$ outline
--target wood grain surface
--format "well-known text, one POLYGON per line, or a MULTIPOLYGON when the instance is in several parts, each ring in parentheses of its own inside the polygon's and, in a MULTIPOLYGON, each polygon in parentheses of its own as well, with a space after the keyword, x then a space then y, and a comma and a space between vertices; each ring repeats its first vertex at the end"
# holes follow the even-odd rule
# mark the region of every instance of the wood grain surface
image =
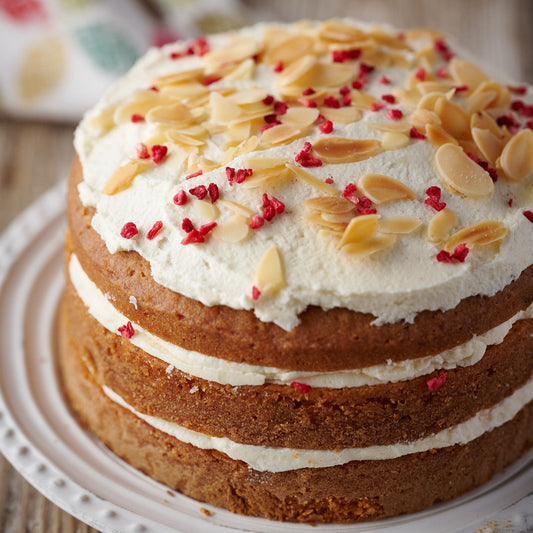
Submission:
MULTIPOLYGON (((300 18, 321 19, 336 16, 352 16, 366 21, 387 22, 403 28, 427 26, 444 31, 483 62, 501 71, 516 81, 533 82, 533 2, 528 0, 253 0, 246 0, 250 20, 295 20, 300 18)), ((53 184, 67 176, 73 155, 72 138, 75 125, 69 124, 18 121, 15 117, 0 116, 0 232, 20 212, 53 184)), ((0 532, 87 533, 96 531, 62 511, 37 492, 17 473, 0 454, 0 532)))

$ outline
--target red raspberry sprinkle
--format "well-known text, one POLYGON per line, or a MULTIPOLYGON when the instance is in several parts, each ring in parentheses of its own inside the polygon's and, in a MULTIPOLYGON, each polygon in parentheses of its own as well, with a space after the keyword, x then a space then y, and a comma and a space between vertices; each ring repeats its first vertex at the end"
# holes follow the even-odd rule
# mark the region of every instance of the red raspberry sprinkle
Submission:
POLYGON ((358 80, 354 80, 351 85, 352 85, 352 88, 356 90, 360 90, 365 86, 367 82, 366 78, 362 77, 362 78, 358 80))
POLYGON ((434 40, 434 45, 435 49, 439 52, 445 61, 450 61, 455 55, 450 49, 446 42, 441 38, 434 40))
POLYGON ((132 222, 128 222, 123 225, 123 226, 120 232, 120 234, 123 238, 127 239, 131 239, 137 236, 138 234, 138 230, 136 225, 132 222))
POLYGON ((349 94, 345 94, 343 97, 342 102, 344 106, 350 106, 351 104, 351 97, 349 94))
POLYGON ((217 226, 217 222, 216 221, 212 221, 210 222, 202 225, 199 229, 199 233, 203 236, 207 235, 210 232, 217 226))
POLYGON ((163 145, 154 145, 151 149, 152 155, 152 159, 155 164, 160 164, 164 159, 165 158, 168 151, 168 147, 163 145))
POLYGON ((198 170, 198 171, 187 176, 186 176, 185 180, 188 180, 201 175, 203 174, 203 172, 202 170, 198 170))
POLYGON ((523 212, 524 216, 531 222, 533 223, 533 211, 529 210, 527 210, 523 212))
POLYGON ((451 263, 453 262, 450 253, 445 250, 441 250, 436 256, 436 258, 438 262, 451 263))
POLYGON ((271 105, 274 101, 274 96, 270 94, 269 94, 261 101, 266 105, 271 105))
POLYGON ((288 106, 285 102, 277 101, 274 104, 274 110, 275 114, 279 115, 283 115, 287 112, 288 106))
POLYGON ((304 96, 308 96, 314 94, 315 94, 316 91, 313 88, 309 87, 302 92, 303 97, 304 96))
POLYGON ((147 235, 147 239, 149 240, 153 240, 160 231, 162 229, 163 225, 162 221, 156 221, 152 227, 148 232, 147 235))
POLYGON ((220 195, 218 186, 214 183, 210 183, 208 186, 208 191, 211 201, 213 205, 219 197, 220 195))
POLYGON ((235 181, 235 182, 239 184, 245 181, 246 178, 249 177, 253 174, 253 169, 239 169, 236 174, 235 181))
POLYGON ((275 210, 277 214, 280 214, 284 212, 285 208, 285 204, 275 197, 271 195, 269 199, 272 206, 275 210))
POLYGON ((203 80, 202 83, 204 86, 208 86, 217 82, 221 80, 223 78, 220 76, 211 76, 213 77, 208 77, 203 80))
POLYGON ((416 71, 415 72, 415 77, 421 81, 425 81, 426 75, 426 70, 422 67, 418 67, 416 71))
POLYGON ((181 226, 183 230, 187 233, 189 233, 194 230, 194 226, 192 222, 189 218, 184 218, 181 226))
POLYGON ((361 50, 357 48, 342 50, 336 50, 332 51, 332 62, 343 62, 349 60, 357 60, 361 54, 361 50))
POLYGON ((276 120, 275 122, 266 124, 262 126, 261 125, 260 132, 263 133, 265 131, 274 127, 277 125, 281 124, 281 122, 276 120))
POLYGON ((303 167, 318 167, 322 166, 322 161, 319 159, 314 157, 309 153, 312 147, 309 142, 305 142, 303 147, 301 151, 295 156, 295 161, 303 167))
POLYGON ((381 96, 381 99, 385 101, 386 102, 393 104, 396 103, 396 98, 391 94, 385 94, 381 96))
POLYGON ((526 123, 526 127, 533 130, 533 120, 531 120, 526 123))
POLYGON ((401 110, 397 109, 388 109, 386 113, 387 117, 393 120, 399 120, 404 117, 403 116, 403 112, 401 110))
POLYGON ((290 386, 299 390, 303 393, 306 394, 311 390, 311 386, 309 385, 298 382, 295 381, 290 384, 290 386))
POLYGON ((511 207, 513 206, 514 200, 515 199, 511 198, 508 201, 508 206, 511 207))
POLYGON ((333 125, 332 121, 328 120, 324 121, 319 127, 320 131, 326 134, 331 133, 333 130, 333 125))
POLYGON ((351 183, 345 187, 345 188, 342 194, 342 197, 347 200, 355 204, 356 206, 359 202, 359 198, 356 194, 357 188, 355 184, 351 183))
POLYGON ((329 177, 325 178, 324 182, 328 184, 333 184, 334 182, 334 180, 332 176, 327 176, 329 177))
POLYGON ((413 126, 410 130, 409 134, 411 138, 423 140, 425 140, 427 136, 421 133, 414 127, 413 126))
POLYGON ((451 254, 445 250, 441 250, 436 257, 437 261, 442 262, 449 263, 460 262, 464 262, 467 256, 468 256, 469 250, 465 243, 461 243, 455 247, 454 252, 451 254))
POLYGON ((455 92, 458 93, 467 91, 469 89, 467 85, 460 85, 455 87, 455 92))
POLYGON ((137 157, 140 159, 149 159, 150 155, 146 146, 144 143, 138 143, 135 148, 136 148, 137 157))
POLYGON ((226 177, 230 186, 232 186, 236 173, 236 172, 235 168, 231 167, 226 167, 225 172, 226 170, 226 177))
POLYGON ((432 392, 436 390, 442 386, 445 382, 447 377, 447 372, 445 372, 427 381, 426 382, 428 389, 432 392))
POLYGON ((277 116, 275 113, 270 113, 272 114, 268 114, 263 117, 264 121, 268 124, 272 124, 279 123, 277 116))
POLYGON ((253 215, 252 220, 251 218, 250 228, 253 229, 257 229, 263 226, 265 221, 263 217, 259 215, 255 214, 257 215, 253 215))
POLYGON ((180 206, 186 204, 188 199, 187 200, 187 195, 185 191, 184 190, 180 190, 173 198, 174 205, 175 204, 180 206))
POLYGON ((273 68, 274 72, 279 73, 283 70, 284 66, 282 61, 280 59, 273 68))
POLYGON ((383 77, 378 81, 382 84, 387 85, 391 84, 391 80, 385 76, 381 76, 383 77))
POLYGON ((377 112, 383 109, 385 106, 386 105, 381 102, 372 102, 369 107, 370 111, 375 112, 377 112))
POLYGON ((132 114, 131 117, 131 122, 136 123, 140 122, 144 122, 145 120, 144 116, 143 116, 139 114, 132 114))
POLYGON ((252 298, 253 300, 257 300, 260 296, 261 292, 259 290, 256 286, 252 286, 252 298))
POLYGON ((449 74, 448 72, 448 68, 446 66, 442 66, 437 70, 436 75, 437 77, 443 79, 448 78, 449 74))
POLYGON ((359 79, 360 79, 364 78, 367 73, 371 73, 375 70, 375 66, 371 65, 367 63, 362 62, 360 63, 359 74, 359 79))
POLYGON ((205 37, 199 37, 193 40, 187 51, 188 55, 195 55, 202 56, 210 51, 210 47, 205 37))
POLYGON ((198 230, 194 229, 188 233, 184 239, 182 239, 181 244, 184 245, 200 243, 206 242, 204 237, 198 230))
POLYGON ((527 92, 527 86, 524 85, 520 86, 509 86, 508 84, 507 88, 511 93, 519 95, 525 95, 527 92))
POLYGON ((118 333, 122 336, 128 339, 131 339, 135 333, 133 327, 130 320, 124 325, 119 327, 118 329, 118 333))
POLYGON ((446 207, 446 202, 440 202, 441 195, 441 191, 440 187, 436 186, 431 186, 425 191, 428 196, 423 202, 433 208, 437 211, 440 211, 446 207))
POLYGON ((189 189, 189 193, 194 196, 198 198, 199 200, 203 200, 207 195, 207 188, 203 185, 199 185, 199 186, 189 189))
POLYGON ((362 215, 375 214, 377 213, 377 209, 373 208, 362 208, 358 207, 358 213, 362 215))
POLYGON ((326 96, 328 97, 325 97, 323 102, 325 106, 332 108, 338 108, 340 107, 340 103, 339 102, 335 97, 331 96, 326 96))
POLYGON ((317 103, 313 100, 305 98, 301 98, 297 101, 306 107, 311 108, 315 108, 317 107, 317 103))
POLYGON ((271 221, 274 217, 276 213, 275 209, 272 205, 268 205, 264 207, 263 208, 263 218, 268 221, 271 221))

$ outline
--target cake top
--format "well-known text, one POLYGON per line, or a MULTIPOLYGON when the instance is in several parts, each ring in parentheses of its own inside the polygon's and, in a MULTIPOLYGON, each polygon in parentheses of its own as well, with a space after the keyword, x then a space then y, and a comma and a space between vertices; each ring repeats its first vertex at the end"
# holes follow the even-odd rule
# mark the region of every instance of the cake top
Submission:
POLYGON ((205 304, 253 310, 258 318, 291 330, 298 322, 298 314, 311 305, 346 308, 375 315, 377 323, 411 319, 422 310, 452 309, 463 298, 477 294, 492 295, 518 277, 533 261, 533 100, 530 88, 499 83, 459 55, 439 33, 428 30, 397 31, 344 19, 283 25, 260 25, 152 50, 86 114, 76 132, 75 143, 85 175, 79 189, 82 202, 97 209, 92 223, 111 253, 132 249, 150 262, 154 281, 205 304))

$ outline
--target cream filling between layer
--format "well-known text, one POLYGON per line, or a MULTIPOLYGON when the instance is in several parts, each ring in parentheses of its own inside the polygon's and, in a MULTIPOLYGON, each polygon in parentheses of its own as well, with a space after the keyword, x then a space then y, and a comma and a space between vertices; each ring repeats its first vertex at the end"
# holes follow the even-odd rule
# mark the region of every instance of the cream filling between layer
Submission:
POLYGON ((212 437, 183 427, 156 417, 143 414, 137 411, 112 390, 104 385, 103 390, 110 399, 128 410, 153 427, 184 442, 202 449, 209 449, 221 452, 233 459, 245 462, 249 467, 259 471, 280 472, 305 468, 320 468, 341 465, 352 461, 373 460, 387 460, 414 453, 461 444, 466 444, 509 421, 527 404, 533 399, 533 378, 502 401, 490 408, 480 411, 475 416, 464 422, 427 437, 412 442, 359 448, 348 448, 332 451, 286 448, 279 448, 240 444, 224 437, 212 437))
MULTIPOLYGON (((129 341, 147 353, 188 374, 202 379, 235 386, 250 385, 261 385, 265 383, 288 384, 294 381, 302 382, 315 387, 344 388, 404 381, 428 374, 436 370, 469 366, 474 364, 482 358, 488 346, 502 342, 514 323, 518 320, 533 317, 533 304, 526 309, 516 314, 509 320, 461 345, 436 355, 383 365, 376 365, 360 369, 329 372, 299 372, 270 367, 231 362, 185 349, 162 339, 150 333, 137 324, 133 324, 135 333, 129 341)), ((117 333, 118 328, 128 322, 128 318, 118 311, 83 270, 76 255, 72 254, 69 264, 69 272, 70 278, 80 298, 87 307, 90 314, 110 332, 117 333)))

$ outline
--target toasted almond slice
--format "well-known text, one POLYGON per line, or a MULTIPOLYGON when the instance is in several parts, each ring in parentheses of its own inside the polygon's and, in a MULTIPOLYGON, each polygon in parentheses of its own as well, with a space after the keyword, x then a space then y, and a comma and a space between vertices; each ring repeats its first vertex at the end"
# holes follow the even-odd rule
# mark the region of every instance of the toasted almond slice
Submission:
POLYGON ((193 207, 196 217, 200 219, 216 220, 219 216, 220 213, 218 207, 209 201, 204 199, 193 202, 193 207))
POLYGON ((465 154, 461 147, 451 143, 441 145, 437 151, 435 157, 436 166, 440 176, 447 185, 458 193, 467 197, 478 198, 493 194, 494 190, 494 184, 489 174, 465 154))
POLYGON ((281 61, 284 66, 286 66, 305 55, 312 54, 314 49, 314 41, 310 36, 304 35, 291 35, 268 50, 263 56, 263 60, 266 64, 273 65, 281 61))
POLYGON ((485 159, 493 166, 501 153, 504 146, 503 140, 490 131, 486 129, 472 128, 472 136, 477 147, 485 159))
POLYGON ((281 71, 277 78, 277 82, 279 86, 284 87, 298 82, 303 76, 307 74, 312 67, 316 64, 317 60, 315 56, 311 55, 305 55, 295 61, 281 71))
MULTIPOLYGON (((107 107, 102 110, 97 114, 91 117, 88 123, 90 128, 98 133, 98 135, 102 135, 110 131, 115 125, 115 121, 114 116, 116 108, 115 104, 107 107)), ((131 120, 131 114, 130 116, 128 120, 131 120)))
POLYGON ((202 96, 210 92, 208 88, 199 82, 194 81, 177 85, 169 85, 162 87, 160 91, 161 95, 171 99, 182 101, 189 98, 202 96))
POLYGON ((272 111, 266 110, 267 111, 260 109, 249 113, 241 109, 241 115, 233 119, 229 124, 230 127, 245 122, 252 122, 255 120, 260 120, 264 124, 263 120, 265 115, 269 114, 272 111))
POLYGON ((298 84, 318 88, 331 87, 336 88, 348 84, 351 80, 353 73, 353 69, 350 65, 342 63, 314 63, 298 80, 298 84))
POLYGON ((382 148, 387 151, 396 150, 400 149, 408 145, 410 141, 410 137, 404 133, 396 132, 384 132, 381 142, 382 144, 382 148))
POLYGON ((421 225, 422 221, 416 217, 402 216, 395 216, 384 220, 380 220, 378 226, 378 231, 387 234, 408 234, 413 232, 421 225))
POLYGON ((242 111, 239 106, 228 98, 224 97, 216 92, 211 92, 209 103, 211 110, 211 118, 216 122, 227 123, 233 121, 241 115, 242 111))
POLYGON ((444 97, 440 97, 435 104, 435 111, 441 120, 442 126, 452 137, 461 139, 462 138, 468 138, 470 135, 470 116, 459 106, 449 101, 444 97))
POLYGON ((446 93, 453 88, 449 83, 440 82, 436 81, 420 81, 415 87, 424 95, 432 93, 440 93, 442 97, 442 93, 446 93))
POLYGON ((190 82, 194 80, 197 80, 203 76, 204 72, 204 68, 195 68, 157 77, 157 78, 151 81, 153 85, 160 89, 165 86, 168 85, 178 84, 186 82, 190 82))
POLYGON ((255 276, 255 285, 262 295, 274 295, 286 284, 283 269, 280 253, 279 252, 275 245, 272 245, 264 254, 259 263, 255 276))
POLYGON ((412 50, 409 44, 403 39, 382 30, 378 28, 374 28, 370 31, 370 35, 374 41, 375 41, 381 46, 388 48, 399 50, 412 50))
POLYGON ((327 194, 334 196, 340 195, 340 191, 331 185, 326 183, 319 179, 314 176, 302 168, 290 163, 286 163, 286 167, 292 171, 296 176, 318 190, 327 194))
POLYGON ((368 198, 378 205, 389 202, 407 199, 415 199, 416 195, 411 189, 399 181, 389 176, 377 174, 365 174, 358 180, 358 186, 368 198))
POLYGON ((260 88, 251 88, 238 91, 226 97, 231 101, 240 106, 245 105, 253 104, 262 101, 267 95, 267 90, 260 88))
POLYGON ((331 121, 335 123, 344 124, 350 124, 356 122, 360 120, 362 116, 361 110, 356 107, 351 106, 349 107, 344 107, 336 109, 335 108, 323 107, 320 108, 320 112, 326 119, 331 121))
POLYGON ((260 52, 262 48, 261 44, 253 39, 247 38, 236 38, 223 48, 219 48, 209 52, 203 56, 203 60, 210 68, 212 70, 216 69, 225 64, 230 63, 236 63, 252 57, 260 52))
POLYGON ((201 156, 199 156, 196 160, 194 166, 193 164, 193 168, 198 168, 202 170, 204 174, 205 173, 209 172, 220 166, 217 162, 205 157, 201 156))
POLYGON ((186 106, 180 103, 175 103, 175 104, 163 106, 158 106, 151 109, 145 116, 147 122, 154 124, 166 124, 176 126, 190 124, 192 117, 191 113, 186 106))
POLYGON ((245 180, 241 186, 242 188, 249 189, 258 189, 256 188, 264 189, 267 187, 271 188, 279 186, 286 182, 292 175, 288 168, 282 167, 273 167, 273 168, 254 170, 253 175, 245 180))
POLYGON ((499 163, 507 179, 514 182, 521 181, 533 172, 533 131, 529 129, 524 129, 515 135, 508 141, 503 150, 500 158, 499 163))
POLYGON ((287 124, 291 124, 301 129, 306 128, 315 122, 319 115, 319 112, 317 108, 300 107, 289 107, 286 113, 280 117, 282 123, 287 124))
POLYGON ((350 222, 355 215, 355 208, 352 213, 337 214, 333 214, 322 212, 321 216, 324 221, 335 223, 340 223, 346 225, 350 222))
POLYGON ((236 202, 228 200, 223 199, 219 199, 216 204, 231 210, 235 214, 239 215, 248 219, 254 215, 254 211, 236 202))
POLYGON ((364 31, 346 23, 334 20, 328 20, 323 23, 319 29, 319 37, 325 41, 337 43, 348 43, 364 39, 366 36, 364 31))
POLYGON ((321 238, 332 238, 336 240, 338 240, 342 235, 344 231, 344 227, 343 229, 338 231, 324 228, 322 228, 318 230, 317 235, 321 238))
POLYGON ((103 188, 103 193, 107 195, 113 195, 130 187, 135 177, 154 165, 151 160, 132 160, 120 167, 110 176, 103 188))
POLYGON ((244 164, 246 168, 251 168, 255 170, 266 169, 272 169, 276 167, 284 167, 287 159, 282 157, 280 158, 258 157, 244 159, 244 164))
POLYGON ((507 87, 502 86, 501 84, 497 82, 492 80, 488 80, 481 83, 476 89, 471 96, 481 93, 488 92, 492 93, 493 91, 497 95, 495 99, 489 103, 489 107, 494 108, 507 108, 510 106, 511 100, 510 92, 507 87))
POLYGON ((430 69, 438 60, 437 52, 434 45, 430 45, 421 49, 416 52, 416 57, 422 62, 426 69, 430 69))
POLYGON ((235 152, 234 157, 252 152, 258 147, 259 141, 258 137, 254 135, 249 138, 242 141, 236 148, 235 152))
POLYGON ((421 96, 419 91, 415 89, 411 89, 395 88, 391 92, 396 98, 399 103, 408 107, 412 108, 416 108, 420 100, 421 96))
POLYGON ((232 70, 225 75, 225 80, 251 80, 254 74, 256 66, 254 61, 251 57, 241 62, 232 70))
POLYGON ((230 125, 232 127, 228 127, 224 130, 224 134, 229 141, 236 142, 237 144, 245 140, 250 137, 251 133, 251 123, 252 122, 248 121, 230 125))
POLYGON ((212 233, 213 239, 224 242, 233 243, 240 242, 246 238, 250 229, 248 219, 238 214, 237 213, 224 222, 220 223, 213 229, 212 233))
POLYGON ((443 34, 439 31, 428 28, 414 28, 403 31, 404 35, 407 40, 428 40, 432 42, 436 39, 442 38, 443 34))
POLYGON ((366 124, 368 128, 374 130, 382 132, 387 132, 406 133, 410 131, 411 125, 404 121, 398 121, 396 122, 367 122, 366 124))
POLYGON ((408 70, 414 67, 414 58, 405 54, 401 52, 393 52, 389 54, 390 60, 390 65, 396 67, 402 68, 403 69, 408 70))
POLYGON ((117 124, 126 123, 130 121, 133 114, 144 116, 153 108, 162 105, 168 105, 174 103, 173 99, 156 91, 142 90, 137 90, 132 96, 116 107, 114 114, 114 119, 117 124))
POLYGON ((359 257, 364 257, 390 248, 397 240, 397 236, 393 234, 378 234, 373 236, 365 241, 356 243, 349 243, 342 247, 341 252, 352 255, 356 255, 359 257))
POLYGON ((417 107, 418 110, 423 109, 434 112, 435 110, 436 103, 439 99, 443 97, 442 93, 436 92, 431 92, 424 95, 419 101, 417 107))
POLYGON ((427 231, 428 240, 436 243, 443 242, 448 238, 450 230, 457 225, 458 221, 457 217, 454 211, 448 208, 445 208, 434 215, 428 225, 428 233, 427 231))
POLYGON ((470 225, 456 232, 446 241, 445 249, 450 252, 454 250, 456 246, 462 243, 466 244, 468 248, 473 248, 479 246, 483 246, 500 242, 508 235, 509 231, 502 222, 498 221, 487 220, 470 225))
POLYGON ((341 197, 329 196, 319 196, 321 197, 316 197, 305 200, 303 204, 306 209, 313 211, 317 211, 323 214, 340 215, 354 214, 355 210, 355 207, 353 203, 341 197))
POLYGON ((347 244, 354 243, 359 243, 365 241, 374 235, 378 229, 378 221, 381 215, 373 214, 368 214, 354 217, 347 226, 338 244, 337 249, 340 249, 347 244))
POLYGON ((358 108, 368 110, 371 104, 378 101, 375 97, 368 93, 364 91, 355 90, 350 92, 350 96, 352 101, 352 105, 358 108))
POLYGON ((292 124, 280 124, 268 129, 263 132, 261 139, 262 143, 268 145, 274 145, 289 141, 297 137, 301 133, 301 129, 292 124))
POLYGON ((489 80, 488 76, 472 63, 464 60, 453 58, 449 64, 449 71, 456 85, 468 87, 468 91, 473 91, 483 82, 489 80))
POLYGON ((501 130, 494 119, 485 111, 478 111, 480 112, 473 113, 470 118, 470 125, 471 129, 477 128, 481 129, 485 129, 491 131, 495 136, 500 137, 502 134, 501 130))
POLYGON ((346 221, 329 220, 328 218, 324 218, 323 214, 318 212, 313 212, 305 213, 305 219, 309 222, 323 229, 327 229, 331 231, 338 232, 342 235, 347 225, 346 221))
POLYGON ((361 161, 374 156, 382 152, 383 150, 379 141, 372 139, 352 139, 337 137, 321 137, 313 146, 312 150, 315 155, 325 163, 337 164, 361 161))
POLYGON ((409 116, 408 120, 411 125, 422 131, 426 129, 428 125, 441 126, 441 120, 435 112, 425 109, 418 109, 409 116))
POLYGON ((426 127, 426 133, 427 137, 431 144, 437 146, 441 146, 447 144, 453 144, 458 145, 458 141, 447 132, 443 127, 438 125, 428 124, 426 127))
POLYGON ((204 140, 200 140, 186 134, 185 134, 178 130, 169 129, 165 132, 166 138, 171 142, 177 144, 182 144, 188 146, 201 146, 205 144, 204 140))
POLYGON ((471 139, 462 139, 458 141, 458 145, 462 148, 465 153, 471 153, 476 155, 482 159, 484 158, 475 142, 471 139))
POLYGON ((468 110, 470 114, 476 113, 484 110, 490 107, 492 103, 496 101, 498 97, 498 93, 494 91, 484 91, 473 94, 468 97, 468 110))

